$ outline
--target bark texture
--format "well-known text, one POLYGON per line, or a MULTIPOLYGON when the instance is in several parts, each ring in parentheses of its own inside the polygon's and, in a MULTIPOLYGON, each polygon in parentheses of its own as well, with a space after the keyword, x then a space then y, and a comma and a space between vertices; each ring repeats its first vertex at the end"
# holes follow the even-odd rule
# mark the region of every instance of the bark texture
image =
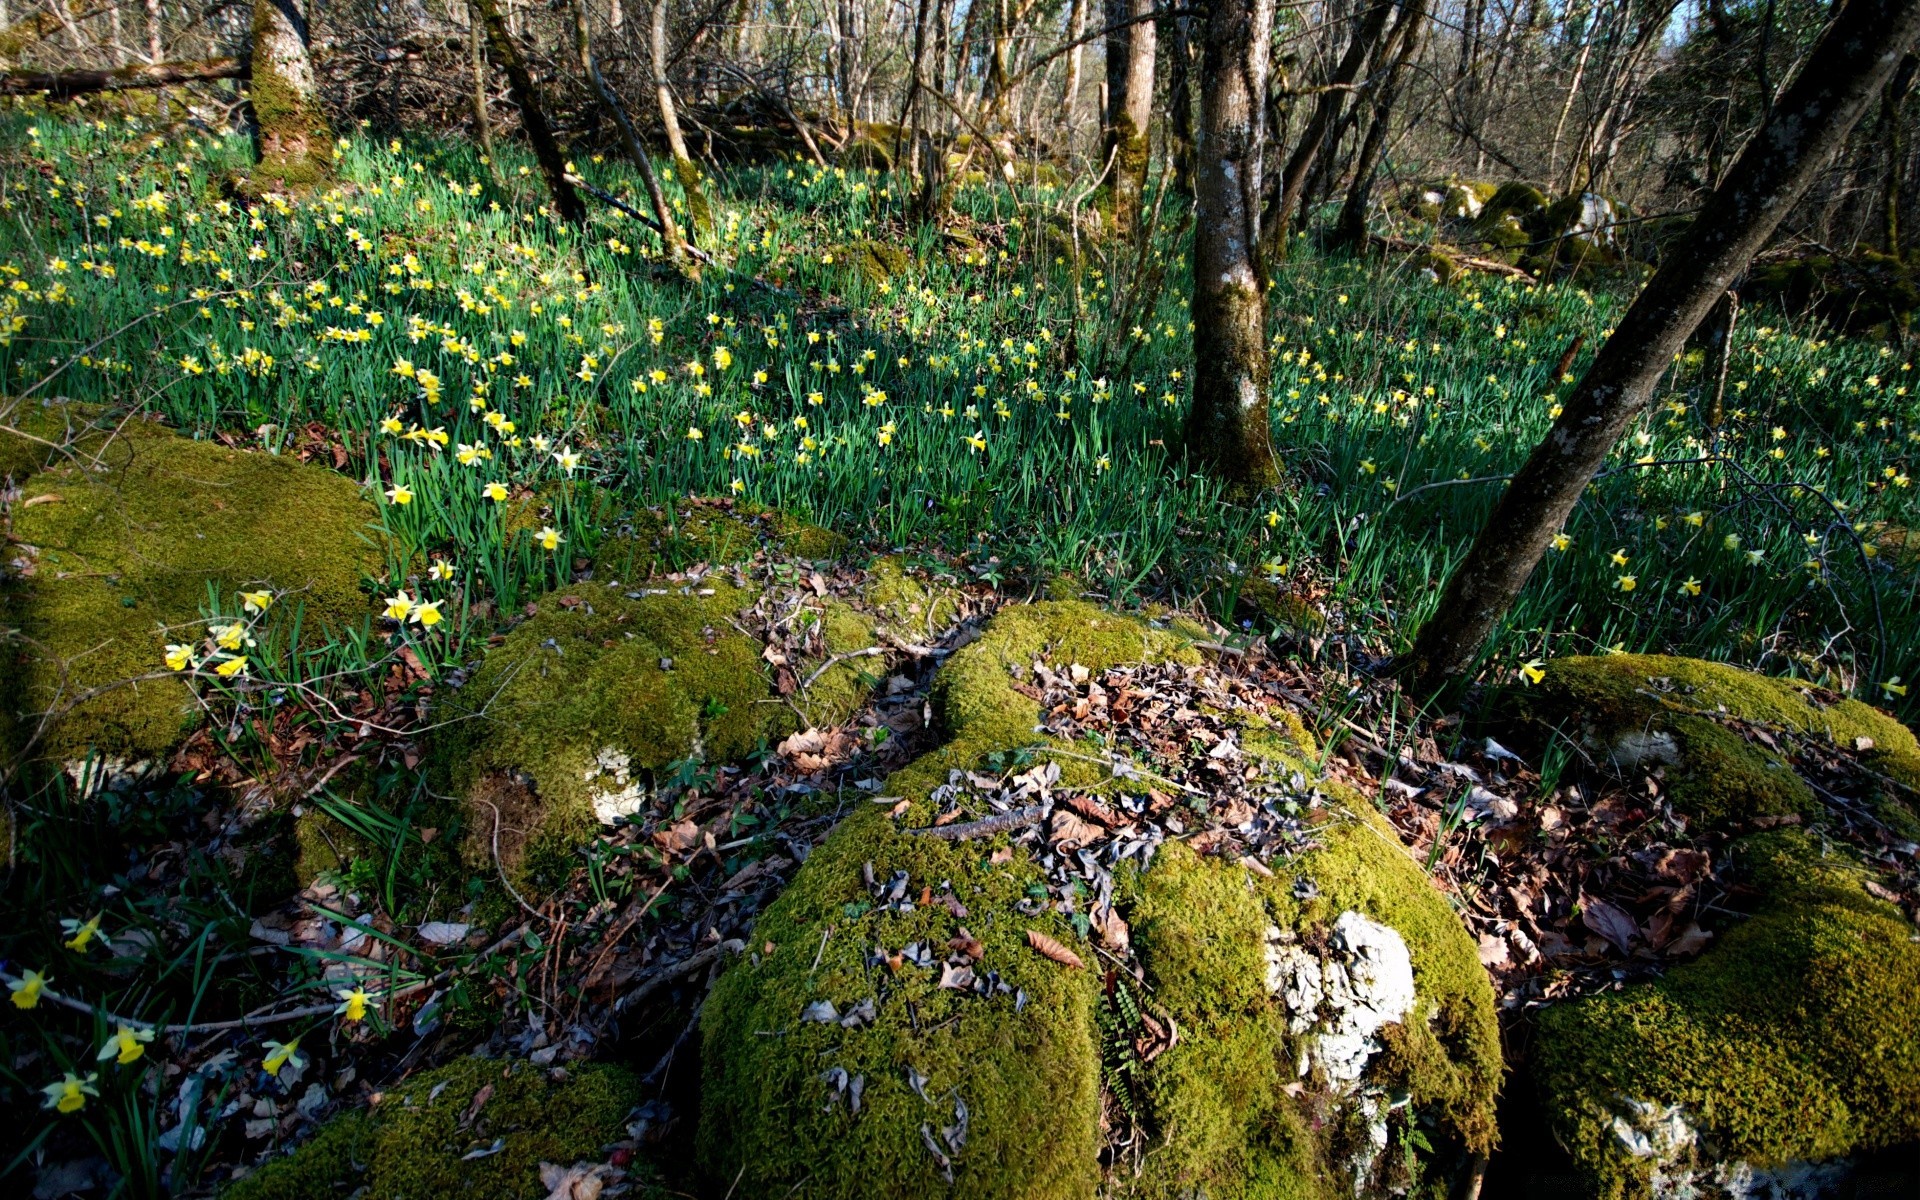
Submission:
POLYGON ((1404 666, 1416 692, 1427 696, 1467 674, 1607 455, 1646 404, 1658 379, 1707 312, 1723 295, 1801 196, 1892 74, 1920 30, 1920 0, 1851 0, 1832 23, 1690 228, 1636 299, 1572 392, 1553 428, 1514 477, 1420 635, 1404 666))
POLYGON ((297 190, 307 189, 331 179, 333 164, 331 132, 319 105, 309 50, 309 27, 304 11, 292 0, 254 0, 252 11, 252 51, 248 92, 257 127, 255 178, 263 184, 297 190))
POLYGON ((573 0, 577 52, 583 69, 600 99, 618 124, 626 147, 640 174, 658 225, 665 254, 675 266, 686 269, 687 261, 685 245, 645 148, 622 102, 603 77, 591 45, 589 18, 585 0, 573 0))
POLYGON ((565 160, 540 102, 530 75, 507 27, 497 0, 473 0, 484 25, 490 57, 507 77, 510 94, 521 114, 522 124, 549 189, 556 214, 567 223, 580 224, 586 217, 584 205, 566 174, 565 160))
POLYGON ((1269 365, 1265 341, 1267 306, 1264 279, 1257 263, 1266 91, 1275 0, 1212 0, 1203 8, 1200 119, 1196 151, 1193 318, 1195 359, 1194 395, 1185 433, 1189 455, 1244 494, 1277 483, 1270 438, 1269 365))
POLYGON ((697 244, 711 242, 713 231, 711 209, 704 192, 699 171, 691 158, 678 120, 677 109, 668 73, 667 14, 666 0, 655 0, 651 12, 649 32, 649 50, 650 64, 662 126, 667 140, 676 178, 684 192, 693 241, 697 244))
POLYGON ((1150 155, 1148 134, 1153 108, 1157 46, 1154 0, 1120 0, 1111 7, 1132 24, 1108 36, 1108 55, 1116 54, 1115 39, 1124 35, 1123 58, 1109 65, 1109 126, 1107 140, 1111 161, 1111 192, 1115 231, 1129 237, 1139 230, 1150 155))

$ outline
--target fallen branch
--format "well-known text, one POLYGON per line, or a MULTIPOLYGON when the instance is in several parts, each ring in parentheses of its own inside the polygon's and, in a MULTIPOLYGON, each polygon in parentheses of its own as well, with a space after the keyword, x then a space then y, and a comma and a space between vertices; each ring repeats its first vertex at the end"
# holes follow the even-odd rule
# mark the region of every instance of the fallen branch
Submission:
POLYGON ((250 73, 250 58, 242 56, 191 61, 135 64, 113 69, 87 69, 59 72, 12 71, 0 74, 0 95, 26 95, 45 92, 51 99, 66 99, 88 93, 166 87, 180 84, 247 77, 250 73))
POLYGON ((745 943, 739 939, 729 939, 664 967, 638 986, 620 997, 614 1004, 614 1013, 622 1012, 665 985, 707 966, 725 954, 736 954, 744 951, 745 943))
MULTIPOLYGON (((1532 282, 1535 278, 1532 274, 1519 267, 1491 259, 1463 254, 1452 247, 1440 249, 1454 264, 1468 269, 1532 282)), ((1396 253, 1415 253, 1435 250, 1434 246, 1403 238, 1375 235, 1369 241, 1396 253)))
POLYGON ((1046 815, 1047 805, 1031 805, 974 821, 943 826, 932 826, 913 829, 910 833, 945 840, 956 841, 988 836, 1004 831, 1038 824, 1046 815))

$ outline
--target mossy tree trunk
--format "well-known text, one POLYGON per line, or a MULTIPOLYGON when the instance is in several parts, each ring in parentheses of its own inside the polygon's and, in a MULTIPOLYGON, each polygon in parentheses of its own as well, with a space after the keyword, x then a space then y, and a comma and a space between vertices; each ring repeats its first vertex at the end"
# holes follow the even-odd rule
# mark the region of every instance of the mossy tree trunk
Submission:
POLYGON ((1266 88, 1275 0, 1210 0, 1203 8, 1200 121, 1197 149, 1193 286, 1195 377, 1193 402, 1185 431, 1189 454, 1245 495, 1277 483, 1277 474, 1270 441, 1269 366, 1265 340, 1267 305, 1264 279, 1257 260, 1266 88))
POLYGON ((690 157, 677 116, 677 109, 668 74, 667 16, 666 0, 655 0, 651 12, 649 42, 651 71, 663 128, 673 162, 674 173, 685 195, 690 229, 695 245, 712 241, 713 221, 710 206, 704 192, 699 170, 690 157))
POLYGON ((318 103, 316 84, 309 51, 310 32, 306 16, 294 0, 252 0, 252 50, 248 96, 256 122, 256 181, 300 191, 324 182, 332 177, 333 159, 330 130, 318 103))
POLYGON ((585 208, 572 184, 568 181, 564 157, 541 105, 531 77, 507 27, 497 0, 472 0, 484 25, 489 53, 507 77, 510 93, 521 114, 522 123, 552 197, 555 213, 570 225, 585 222, 585 208))
POLYGON ((1881 200, 1883 236, 1886 254, 1897 262, 1904 260, 1900 223, 1907 144, 1904 121, 1905 102, 1920 66, 1920 59, 1911 53, 1905 56, 1881 93, 1881 119, 1883 138, 1888 160, 1887 176, 1881 200))
POLYGON ((1359 24, 1335 70, 1318 95, 1313 112, 1280 175, 1268 189, 1262 221, 1262 253, 1268 260, 1283 258, 1295 208, 1299 206, 1310 171, 1345 109, 1347 98, 1366 61, 1380 41, 1388 19, 1396 6, 1392 0, 1375 0, 1361 13, 1359 24))
POLYGON ((1108 6, 1110 23, 1116 26, 1106 37, 1108 94, 1105 148, 1108 162, 1114 229, 1125 238, 1139 231, 1149 162, 1149 128, 1152 114, 1157 48, 1154 0, 1111 0, 1108 6))
POLYGON ((468 8, 468 34, 471 71, 471 101, 476 137, 488 162, 489 175, 497 184, 500 179, 489 108, 488 69, 484 40, 484 21, 470 1, 468 8))
POLYGON ((1453 574, 1433 616, 1421 630, 1404 667, 1417 694, 1430 695, 1468 673, 1607 455, 1649 400, 1654 387, 1688 337, 1806 191, 1920 33, 1920 0, 1852 0, 1838 14, 1687 232, 1634 301, 1570 395, 1553 427, 1512 480, 1463 562, 1453 574))

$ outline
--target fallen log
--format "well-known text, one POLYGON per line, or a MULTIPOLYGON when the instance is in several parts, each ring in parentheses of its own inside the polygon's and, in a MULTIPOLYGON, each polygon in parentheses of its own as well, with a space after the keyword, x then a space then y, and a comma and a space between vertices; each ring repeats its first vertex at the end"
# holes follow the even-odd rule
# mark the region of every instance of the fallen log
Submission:
POLYGON ((25 95, 43 93, 54 99, 66 99, 88 93, 163 87, 187 83, 248 77, 251 59, 243 56, 214 58, 204 60, 131 65, 112 69, 87 69, 57 72, 11 71, 0 73, 0 95, 25 95))

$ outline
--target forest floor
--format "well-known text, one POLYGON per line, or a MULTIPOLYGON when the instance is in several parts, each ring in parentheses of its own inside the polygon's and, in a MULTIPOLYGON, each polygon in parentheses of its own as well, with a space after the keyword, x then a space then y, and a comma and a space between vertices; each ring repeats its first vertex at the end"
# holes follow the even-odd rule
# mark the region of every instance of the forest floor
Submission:
MULTIPOLYGON (((657 259, 648 230, 608 209, 574 232, 538 216, 537 174, 453 140, 341 138, 338 189, 250 204, 228 186, 245 142, 106 110, 0 116, 0 423, 27 427, 51 412, 146 413, 185 435, 339 471, 365 493, 387 592, 435 606, 438 623, 374 617, 347 635, 255 651, 237 675, 215 676, 228 651, 189 649, 209 722, 131 790, 84 777, 13 795, 4 970, 45 975, 43 1007, 0 1028, 0 1102, 34 1132, 0 1174, 52 1166, 72 1186, 126 1179, 133 1195, 201 1193, 416 1067, 477 1047, 549 1066, 618 1046, 652 1094, 615 1165, 685 1137, 689 1043, 718 946, 739 937, 841 816, 942 736, 934 714, 937 667, 1000 606, 1046 594, 1189 618, 1209 631, 1216 671, 1265 690, 1320 738, 1325 772, 1373 797, 1476 937, 1510 1037, 1538 1006, 1615 989, 1695 958, 1750 901, 1721 872, 1726 835, 1675 819, 1658 767, 1608 769, 1569 737, 1517 754, 1451 715, 1414 715, 1376 670, 1405 647, 1501 484, 1549 425, 1565 388, 1631 296, 1633 281, 1431 280, 1406 262, 1324 258, 1304 241, 1274 278, 1274 433, 1289 485, 1251 505, 1230 503, 1176 453, 1192 369, 1186 269, 1171 216, 1140 253, 1086 237, 1067 191, 967 186, 945 234, 914 230, 889 176, 794 162, 715 176, 714 266, 690 281, 657 259), (595 840, 561 887, 472 916, 496 869, 451 884, 419 779, 434 692, 470 672, 513 623, 592 581, 594 556, 638 513, 691 497, 791 515, 850 539, 819 593, 855 596, 882 555, 959 597, 936 637, 883 658, 875 692, 848 720, 799 732, 731 765, 682 760, 655 782, 645 815, 595 840), (373 851, 299 886, 286 877, 291 798, 347 822, 373 851), (169 1052, 94 1065, 122 1020, 176 1025, 169 1052), (341 963, 379 980, 391 1002, 363 1021, 336 992, 341 963), (49 1080, 101 1071, 72 1123, 40 1105, 49 1080), (326 696, 299 719, 257 719, 265 695, 326 696), (381 781, 369 799, 328 794, 349 759, 381 781), (719 840, 686 841, 689 813, 719 840)), ((1904 352, 1769 314, 1740 327, 1722 430, 1705 427, 1700 356, 1685 356, 1564 533, 1481 664, 1486 682, 1524 688, 1545 659, 1613 650, 1729 661, 1914 716, 1904 679, 1920 678, 1919 401, 1904 352)), ((1920 912, 1912 849, 1851 802, 1875 785, 1843 747, 1787 747, 1832 803, 1819 828, 1875 863, 1874 896, 1920 912)), ((797 560, 764 551, 726 567, 757 586, 791 583, 797 560)), ((694 549, 671 566, 682 584, 721 568, 694 549)), ((238 585, 208 597, 208 619, 242 611, 238 585)), ((594 158, 581 173, 617 191, 621 171, 594 158)))

